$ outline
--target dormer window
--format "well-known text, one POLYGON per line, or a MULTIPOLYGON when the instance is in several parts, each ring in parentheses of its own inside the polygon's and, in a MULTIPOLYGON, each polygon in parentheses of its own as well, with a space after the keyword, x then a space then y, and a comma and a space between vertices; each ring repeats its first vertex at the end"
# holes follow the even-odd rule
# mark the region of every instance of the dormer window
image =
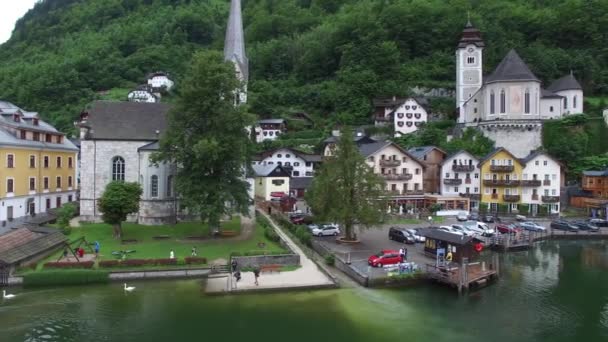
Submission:
POLYGON ((51 143, 52 141, 52 135, 48 134, 45 134, 45 140, 47 143, 51 143))
POLYGON ((39 119, 37 118, 33 118, 33 124, 34 126, 38 126, 39 124, 39 119))
POLYGON ((14 122, 20 122, 20 118, 19 114, 14 114, 13 116, 14 122))
POLYGON ((60 135, 56 136, 56 142, 58 143, 62 143, 62 136, 58 136, 60 135))

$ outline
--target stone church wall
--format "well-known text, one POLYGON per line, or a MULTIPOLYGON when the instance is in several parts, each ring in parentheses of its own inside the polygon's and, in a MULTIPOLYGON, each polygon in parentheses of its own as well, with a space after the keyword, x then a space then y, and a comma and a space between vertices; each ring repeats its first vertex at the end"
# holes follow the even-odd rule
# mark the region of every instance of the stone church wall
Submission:
POLYGON ((477 127, 485 136, 495 141, 495 147, 503 147, 520 159, 529 155, 532 150, 536 150, 542 146, 542 123, 537 123, 532 125, 505 125, 501 126, 493 125, 481 125, 477 127))

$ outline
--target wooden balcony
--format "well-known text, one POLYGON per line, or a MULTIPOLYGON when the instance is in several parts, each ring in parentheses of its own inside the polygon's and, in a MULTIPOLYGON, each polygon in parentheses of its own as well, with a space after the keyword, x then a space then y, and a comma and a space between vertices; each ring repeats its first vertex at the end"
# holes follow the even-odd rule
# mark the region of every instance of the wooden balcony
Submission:
POLYGON ((452 170, 456 172, 470 172, 474 171, 475 167, 474 165, 452 165, 452 170))
POLYGON ((512 165, 491 165, 490 167, 490 171, 495 172, 513 172, 514 170, 514 166, 512 165))
POLYGON ((480 194, 466 193, 459 193, 460 196, 468 198, 472 200, 481 200, 481 196, 480 194))
POLYGON ((397 167, 401 165, 401 161, 397 160, 387 159, 381 159, 380 162, 380 166, 385 167, 397 167))
POLYGON ((445 185, 461 185, 462 183, 462 179, 459 179, 456 178, 452 179, 445 179, 443 180, 445 185))
POLYGON ((506 202, 519 202, 521 198, 521 196, 519 195, 503 195, 503 200, 506 202))
POLYGON ((392 180, 394 181, 403 180, 407 181, 412 179, 413 177, 413 175, 408 173, 409 174, 382 174, 382 178, 383 177, 387 180, 392 180))
POLYGON ((521 186, 530 187, 536 187, 541 186, 541 181, 539 180, 522 180, 521 182, 521 186))
POLYGON ((508 187, 516 187, 520 185, 520 181, 518 180, 484 180, 483 182, 484 186, 508 187))
POLYGON ((543 203, 557 203, 560 201, 560 197, 558 196, 542 196, 541 198, 543 203))
POLYGON ((543 180, 543 186, 549 186, 551 185, 551 181, 549 180, 543 180))

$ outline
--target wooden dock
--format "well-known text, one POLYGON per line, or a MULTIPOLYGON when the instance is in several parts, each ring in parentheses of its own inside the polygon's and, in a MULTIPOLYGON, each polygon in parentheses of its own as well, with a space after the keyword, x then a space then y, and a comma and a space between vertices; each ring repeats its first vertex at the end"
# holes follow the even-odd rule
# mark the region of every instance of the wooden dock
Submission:
POLYGON ((426 264, 426 276, 430 279, 457 289, 459 293, 469 289, 481 287, 498 278, 499 274, 499 269, 498 258, 493 256, 490 262, 486 261, 479 261, 471 263, 464 259, 462 263, 451 263, 446 266, 439 266, 432 264, 426 264))

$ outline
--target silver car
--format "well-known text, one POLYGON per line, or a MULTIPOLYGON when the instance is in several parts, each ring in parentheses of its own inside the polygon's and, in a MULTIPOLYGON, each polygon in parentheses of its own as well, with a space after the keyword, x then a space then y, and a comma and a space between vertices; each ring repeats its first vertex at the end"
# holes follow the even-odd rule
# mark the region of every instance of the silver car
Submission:
POLYGON ((531 231, 542 232, 546 230, 546 228, 536 223, 528 221, 527 221, 519 224, 520 227, 526 230, 531 231))
POLYGON ((423 236, 417 234, 419 233, 414 229, 406 229, 407 233, 408 231, 413 238, 414 236, 415 242, 425 242, 426 240, 427 239, 423 236))

